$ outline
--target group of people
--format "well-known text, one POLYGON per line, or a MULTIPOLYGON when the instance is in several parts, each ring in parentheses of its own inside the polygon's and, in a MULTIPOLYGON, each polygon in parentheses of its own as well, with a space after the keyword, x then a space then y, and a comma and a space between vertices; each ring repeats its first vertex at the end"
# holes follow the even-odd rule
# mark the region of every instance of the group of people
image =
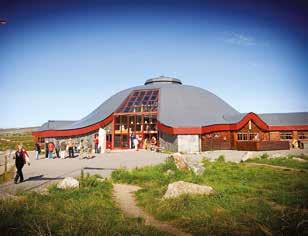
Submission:
POLYGON ((150 149, 148 150, 155 151, 157 148, 157 140, 155 136, 151 136, 153 137, 149 140, 147 138, 145 139, 143 144, 143 148, 147 150, 150 149))
POLYGON ((295 148, 304 149, 304 143, 299 140, 295 139, 293 139, 291 143, 292 148, 295 148))
MULTIPOLYGON (((48 141, 45 142, 45 158, 51 159, 56 158, 61 158, 63 159, 67 157, 67 153, 68 153, 68 157, 71 158, 76 157, 74 156, 75 142, 71 139, 70 139, 66 141, 61 141, 61 144, 58 140, 54 142, 48 141)), ((41 153, 41 149, 39 143, 36 143, 35 147, 36 155, 36 157, 37 161, 39 158, 39 154, 41 153)))
MULTIPOLYGON (((71 139, 65 140, 64 140, 60 142, 57 140, 54 142, 50 141, 46 141, 45 144, 45 158, 47 159, 51 159, 58 158, 65 159, 66 157, 70 158, 74 158, 75 157, 75 153, 79 151, 80 153, 79 157, 80 156, 82 158, 86 158, 84 157, 90 158, 92 151, 92 144, 86 139, 82 139, 78 145, 77 144, 74 140, 70 138, 71 139)), ((93 141, 95 153, 99 153, 99 142, 98 135, 93 136, 93 141)), ((35 143, 35 157, 38 161, 41 151, 41 147, 39 143, 35 143)))
MULTIPOLYGON (((143 149, 151 149, 149 150, 154 151, 156 149, 157 145, 157 140, 155 136, 152 136, 151 139, 149 139, 145 138, 143 142, 143 149)), ((142 139, 139 135, 135 134, 133 134, 130 136, 131 140, 131 149, 135 149, 135 151, 138 151, 140 142, 142 141, 142 139)))
MULTIPOLYGON (((86 159, 92 158, 92 146, 87 139, 85 139, 80 141, 79 152, 80 150, 79 157, 81 159, 83 159, 88 158, 86 159)), ((95 147, 95 151, 96 153, 96 149, 95 147)), ((94 144, 96 147, 95 143, 94 144)))
MULTIPOLYGON (((80 159, 87 158, 92 158, 92 146, 90 142, 86 139, 81 140, 78 149, 74 140, 70 138, 66 141, 64 140, 60 142, 58 140, 54 142, 48 141, 45 142, 45 158, 50 159, 59 158, 64 159, 68 156, 70 158, 75 158, 75 153, 79 148, 80 154, 80 159)), ((15 184, 19 182, 23 182, 24 178, 22 170, 25 164, 30 165, 30 161, 29 156, 25 148, 21 144, 17 146, 17 150, 13 158, 15 159, 15 165, 17 170, 16 175, 14 179, 15 184)), ((35 159, 38 160, 42 150, 40 145, 37 141, 35 144, 35 159)), ((98 143, 98 139, 97 135, 95 135, 93 141, 95 148, 95 153, 99 153, 98 143)))

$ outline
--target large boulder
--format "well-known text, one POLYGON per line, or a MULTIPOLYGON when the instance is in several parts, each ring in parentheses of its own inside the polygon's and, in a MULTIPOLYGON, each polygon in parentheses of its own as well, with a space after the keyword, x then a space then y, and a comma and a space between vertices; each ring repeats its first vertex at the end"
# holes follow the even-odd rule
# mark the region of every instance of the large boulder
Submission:
POLYGON ((197 159, 192 157, 186 157, 186 162, 190 170, 194 172, 197 175, 202 175, 205 169, 203 165, 200 161, 200 160, 197 159))
POLYGON ((189 156, 183 155, 179 153, 175 153, 172 157, 178 169, 182 171, 189 170, 193 171, 196 175, 202 175, 205 169, 199 159, 193 158, 193 156, 189 156))
MULTIPOLYGON (((244 152, 242 156, 240 161, 246 161, 249 159, 253 159, 255 156, 255 154, 253 152, 249 151, 245 152, 244 152)), ((239 161, 234 161, 238 163, 239 161)))
POLYGON ((176 153, 172 155, 174 161, 177 168, 182 171, 186 170, 190 169, 189 168, 187 164, 185 156, 179 153, 176 153))
POLYGON ((79 188, 79 181, 74 178, 70 177, 67 177, 61 181, 57 184, 57 188, 62 189, 70 189, 79 188))
POLYGON ((168 188, 164 196, 162 197, 165 199, 169 199, 178 197, 183 194, 195 194, 208 195, 214 193, 214 191, 212 187, 208 186, 195 184, 187 182, 181 181, 177 181, 179 182, 175 182, 168 185, 168 188))

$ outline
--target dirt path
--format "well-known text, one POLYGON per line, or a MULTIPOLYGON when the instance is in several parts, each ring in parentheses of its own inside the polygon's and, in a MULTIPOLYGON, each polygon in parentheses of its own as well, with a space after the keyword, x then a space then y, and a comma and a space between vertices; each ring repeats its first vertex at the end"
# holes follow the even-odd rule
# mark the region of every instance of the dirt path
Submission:
POLYGON ((136 203, 134 193, 135 192, 140 189, 140 187, 131 185, 121 184, 114 184, 114 195, 115 199, 124 213, 128 216, 131 217, 140 217, 144 219, 146 225, 150 225, 162 231, 167 232, 173 235, 186 236, 188 236, 192 234, 190 234, 183 232, 169 224, 157 220, 153 217, 149 215, 136 205, 136 203))

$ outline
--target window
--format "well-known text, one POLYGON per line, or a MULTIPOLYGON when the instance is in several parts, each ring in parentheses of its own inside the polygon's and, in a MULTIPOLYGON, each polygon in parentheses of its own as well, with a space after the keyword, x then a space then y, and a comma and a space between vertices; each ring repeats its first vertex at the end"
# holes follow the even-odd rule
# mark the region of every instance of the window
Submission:
POLYGON ((281 132, 280 133, 280 139, 287 140, 289 140, 293 138, 292 133, 292 132, 287 131, 283 131, 281 132))
POLYGON ((237 136, 237 140, 240 141, 259 141, 259 134, 257 133, 238 133, 237 136))
POLYGON ((308 131, 300 131, 302 132, 298 132, 298 135, 299 139, 303 140, 304 139, 308 139, 308 131))
POLYGON ((126 99, 117 110, 116 112, 118 113, 145 112, 157 112, 158 104, 158 96, 159 92, 156 88, 156 90, 147 90, 133 91, 126 99))
POLYGON ((40 143, 44 143, 45 142, 45 138, 43 137, 38 137, 38 142, 40 143))

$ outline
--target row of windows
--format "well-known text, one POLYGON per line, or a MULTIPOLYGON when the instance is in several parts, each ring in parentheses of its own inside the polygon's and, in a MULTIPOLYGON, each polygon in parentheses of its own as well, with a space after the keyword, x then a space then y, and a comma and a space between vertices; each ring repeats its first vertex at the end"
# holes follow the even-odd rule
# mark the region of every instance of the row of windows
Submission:
POLYGON ((291 140, 293 137, 292 132, 280 132, 280 139, 285 140, 291 140))
POLYGON ((257 133, 238 133, 237 136, 237 140, 242 141, 258 141, 259 139, 259 134, 257 133))
MULTIPOLYGON (((290 140, 293 139, 293 135, 292 132, 288 131, 283 131, 281 132, 280 133, 280 139, 286 140, 290 140)), ((308 139, 308 132, 304 131, 300 131, 302 132, 298 132, 298 139, 302 140, 304 139, 308 139)))
POLYGON ((299 139, 308 139, 308 132, 299 132, 298 135, 299 139))

